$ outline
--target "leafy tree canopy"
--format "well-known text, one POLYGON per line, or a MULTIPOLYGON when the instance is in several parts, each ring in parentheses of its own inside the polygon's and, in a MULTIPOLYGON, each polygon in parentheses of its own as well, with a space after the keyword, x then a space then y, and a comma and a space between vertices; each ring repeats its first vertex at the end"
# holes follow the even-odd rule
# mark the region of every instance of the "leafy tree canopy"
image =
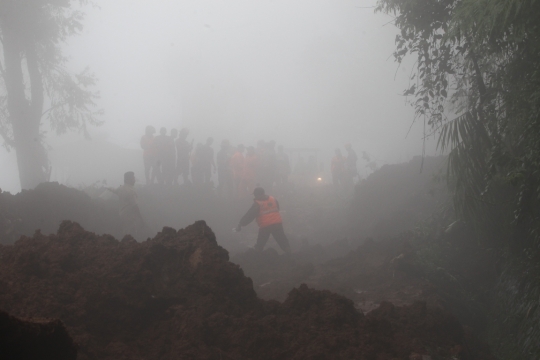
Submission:
POLYGON ((396 38, 395 59, 400 63, 405 56, 412 55, 416 57, 416 71, 411 77, 411 86, 403 92, 415 108, 417 116, 425 121, 439 137, 439 147, 448 153, 448 180, 454 192, 454 206, 459 216, 478 228, 489 242, 486 246, 503 249, 505 269, 497 289, 498 313, 490 314, 500 321, 492 323, 499 335, 492 344, 507 359, 540 358, 540 315, 538 311, 540 244, 540 24, 540 0, 379 0, 377 10, 395 15, 395 24, 402 31, 396 38))
POLYGON ((400 63, 405 56, 412 55, 416 57, 416 70, 411 77, 411 86, 403 92, 415 108, 417 116, 431 126, 433 132, 439 134, 439 147, 444 151, 449 151, 449 177, 455 191, 455 206, 462 216, 477 219, 492 213, 487 209, 506 204, 498 209, 508 210, 516 224, 526 224, 536 236, 539 228, 540 170, 540 145, 540 31, 538 17, 540 13, 540 2, 533 0, 379 0, 377 10, 394 15, 395 25, 401 30, 396 39, 395 59, 400 63))

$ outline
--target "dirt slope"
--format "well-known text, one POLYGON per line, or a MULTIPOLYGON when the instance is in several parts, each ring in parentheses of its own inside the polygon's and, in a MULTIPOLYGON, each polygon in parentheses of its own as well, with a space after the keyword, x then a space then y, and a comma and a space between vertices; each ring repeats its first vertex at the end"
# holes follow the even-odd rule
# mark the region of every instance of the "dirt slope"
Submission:
POLYGON ((184 229, 165 228, 153 239, 140 244, 127 237, 121 241, 84 231, 77 223, 63 221, 56 235, 44 236, 37 232, 32 238, 23 237, 12 246, 0 246, 0 307, 17 316, 61 318, 80 347, 78 359, 407 359, 422 355, 443 358, 459 355, 461 359, 492 359, 448 312, 419 303, 399 308, 387 303, 365 316, 356 310, 352 301, 333 293, 311 289, 304 285, 291 291, 284 303, 260 300, 253 289, 252 280, 244 276, 240 267, 228 261, 228 253, 216 243, 215 234, 201 221, 184 229))

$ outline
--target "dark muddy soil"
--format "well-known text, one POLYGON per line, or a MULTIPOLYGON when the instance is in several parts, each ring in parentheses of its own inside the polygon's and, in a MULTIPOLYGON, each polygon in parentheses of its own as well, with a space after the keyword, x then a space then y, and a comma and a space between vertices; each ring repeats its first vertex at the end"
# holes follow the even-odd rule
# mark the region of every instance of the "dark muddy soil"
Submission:
POLYGON ((345 255, 326 261, 318 261, 325 258, 324 254, 337 254, 341 248, 347 249, 354 245, 341 241, 325 246, 316 246, 288 256, 279 255, 272 249, 268 249, 263 252, 250 251, 233 256, 231 261, 238 263, 253 280, 256 292, 262 299, 284 301, 290 289, 304 283, 313 288, 330 290, 341 294, 353 300, 357 308, 365 312, 372 310, 384 301, 389 301, 397 305, 406 305, 418 300, 428 300, 422 296, 424 289, 429 289, 429 282, 422 278, 420 271, 409 261, 413 251, 404 239, 395 238, 390 241, 374 241, 369 239, 352 251, 348 251, 345 255))
POLYGON ((351 299, 358 310, 366 313, 378 307, 382 302, 390 302, 398 306, 409 305, 417 301, 423 301, 433 306, 443 307, 457 316, 461 322, 481 332, 486 324, 485 307, 489 305, 488 290, 498 278, 493 254, 481 248, 465 234, 460 234, 457 238, 447 235, 445 237, 418 244, 418 235, 412 232, 406 232, 398 236, 379 240, 365 239, 361 245, 356 242, 339 241, 325 246, 312 246, 289 256, 279 255, 274 249, 267 249, 262 252, 248 251, 234 256, 230 260, 240 265, 247 275, 253 279, 254 288, 261 299, 285 301, 290 290, 304 283, 311 288, 330 290, 351 299), (424 254, 432 250, 433 244, 437 246, 437 252, 443 254, 444 259, 434 259, 432 253, 424 254), (356 245, 356 249, 348 252, 340 257, 336 256, 343 249, 347 249, 356 245), (323 261, 329 254, 336 254, 331 260, 323 261), (436 261, 438 265, 434 267, 430 261, 436 261))
POLYGON ((58 320, 39 319, 23 320, 14 317, 5 312, 0 310, 0 358, 8 360, 75 360, 77 356, 77 348, 62 322, 58 320))
POLYGON ((78 359, 313 359, 408 359, 412 356, 429 355, 434 358, 458 355, 463 359, 492 359, 491 355, 468 334, 454 317, 444 310, 421 303, 399 308, 387 303, 366 315, 356 310, 351 300, 331 292, 311 289, 304 285, 292 290, 283 303, 262 300, 257 297, 251 281, 238 266, 228 261, 228 253, 216 243, 215 235, 203 221, 183 229, 165 228, 153 239, 139 244, 127 236, 120 242, 109 236, 98 236, 83 230, 77 223, 63 222, 56 235, 45 236, 37 233, 32 237, 23 237, 12 246, 0 246, 0 307, 17 316, 60 318, 80 347, 78 359))
POLYGON ((95 201, 82 191, 55 183, 42 183, 33 190, 25 190, 14 195, 7 192, 0 192, 0 244, 11 244, 22 235, 31 236, 38 228, 44 234, 55 233, 62 221, 68 219, 79 223, 86 228, 92 229, 96 232, 102 233, 119 234, 121 228, 118 216, 118 206, 116 202, 95 201))

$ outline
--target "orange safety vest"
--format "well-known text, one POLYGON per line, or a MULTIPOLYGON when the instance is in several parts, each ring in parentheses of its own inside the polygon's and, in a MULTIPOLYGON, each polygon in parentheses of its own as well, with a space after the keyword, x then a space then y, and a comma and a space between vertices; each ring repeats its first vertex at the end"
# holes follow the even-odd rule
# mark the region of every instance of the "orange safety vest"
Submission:
POLYGON ((271 225, 276 224, 282 223, 282 219, 276 201, 272 196, 268 196, 268 199, 260 201, 256 200, 259 206, 259 214, 256 220, 260 228, 266 227, 271 225))

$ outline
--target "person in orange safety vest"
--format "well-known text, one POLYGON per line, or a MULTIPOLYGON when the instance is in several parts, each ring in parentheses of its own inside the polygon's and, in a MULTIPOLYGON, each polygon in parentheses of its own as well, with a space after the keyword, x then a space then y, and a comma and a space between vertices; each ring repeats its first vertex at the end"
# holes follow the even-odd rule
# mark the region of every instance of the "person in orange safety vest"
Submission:
POLYGON ((255 219, 259 227, 257 242, 255 246, 256 250, 261 251, 263 250, 271 234, 285 254, 291 252, 289 242, 284 232, 281 215, 279 211, 279 204, 275 198, 265 194, 264 188, 258 187, 255 188, 253 193, 254 197, 254 203, 245 215, 241 219, 235 230, 240 231, 242 226, 246 226, 255 219))

